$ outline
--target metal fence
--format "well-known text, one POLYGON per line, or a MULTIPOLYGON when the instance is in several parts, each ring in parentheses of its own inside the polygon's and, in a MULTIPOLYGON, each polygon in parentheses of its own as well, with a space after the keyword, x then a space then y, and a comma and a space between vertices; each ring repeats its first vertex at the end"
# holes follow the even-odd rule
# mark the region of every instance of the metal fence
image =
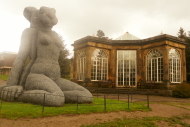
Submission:
MULTIPOLYGON (((116 105, 121 104, 127 104, 127 106, 126 108, 130 110, 130 104, 134 104, 133 105, 137 102, 144 102, 144 105, 145 103, 148 109, 149 107, 149 95, 148 93, 144 94, 138 94, 132 93, 128 91, 129 92, 121 92, 121 91, 117 93, 109 93, 107 92, 106 94, 102 92, 100 94, 100 91, 94 91, 96 92, 92 92, 93 96, 93 97, 102 98, 103 100, 103 102, 98 104, 93 104, 101 107, 103 106, 102 111, 107 111, 107 108, 109 108, 109 105, 112 104, 116 105), (109 102, 110 99, 117 100, 122 100, 119 102, 115 103, 109 102)), ((92 104, 84 104, 81 105, 79 100, 81 99, 79 98, 88 98, 84 96, 76 96, 76 102, 77 103, 73 104, 62 105, 66 107, 70 106, 74 106, 76 109, 76 113, 78 113, 80 108, 85 109, 86 106, 92 106, 92 104)), ((36 98, 37 97, 41 97, 42 100, 43 98, 43 103, 41 104, 42 108, 41 112, 44 114, 46 105, 46 96, 47 98, 49 94, 43 93, 35 93, 36 98)), ((0 115, 3 108, 3 103, 7 103, 2 100, 5 100, 12 101, 8 99, 13 92, 14 91, 6 91, 6 97, 2 98, 2 94, 1 94, 0 111, 0 115)), ((58 96, 60 95, 56 95, 54 96, 58 96)), ((3 92, 5 92, 4 90, 3 92)), ((34 96, 34 93, 33 94, 34 96)))

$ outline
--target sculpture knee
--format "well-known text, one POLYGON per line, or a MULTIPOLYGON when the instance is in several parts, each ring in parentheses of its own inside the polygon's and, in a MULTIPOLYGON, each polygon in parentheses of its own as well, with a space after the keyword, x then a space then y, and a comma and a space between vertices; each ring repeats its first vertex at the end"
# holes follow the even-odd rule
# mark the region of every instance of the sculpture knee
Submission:
POLYGON ((88 91, 82 91, 74 90, 72 91, 64 91, 65 101, 65 103, 92 103, 93 99, 92 94, 88 91))

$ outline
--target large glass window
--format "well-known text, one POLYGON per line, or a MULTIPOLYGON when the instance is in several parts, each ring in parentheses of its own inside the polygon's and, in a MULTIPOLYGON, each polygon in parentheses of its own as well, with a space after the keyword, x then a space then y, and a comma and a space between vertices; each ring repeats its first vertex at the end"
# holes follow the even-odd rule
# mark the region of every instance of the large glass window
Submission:
POLYGON ((135 86, 136 84, 136 50, 118 50, 117 53, 117 85, 122 87, 123 86, 135 86))
POLYGON ((174 82, 180 82, 180 73, 181 75, 180 70, 180 56, 177 50, 175 49, 170 49, 169 54, 169 78, 170 82, 176 83, 174 82))
POLYGON ((97 49, 93 51, 91 58, 91 80, 107 80, 108 66, 108 60, 107 55, 104 51, 100 49, 97 49))
POLYGON ((147 75, 147 80, 150 81, 154 81, 159 82, 163 80, 163 56, 161 52, 159 52, 161 51, 157 49, 153 49, 147 54, 146 61, 147 73, 146 77, 147 75))
POLYGON ((86 60, 85 51, 83 50, 79 52, 77 59, 77 79, 80 80, 84 80, 85 76, 85 62, 86 60))

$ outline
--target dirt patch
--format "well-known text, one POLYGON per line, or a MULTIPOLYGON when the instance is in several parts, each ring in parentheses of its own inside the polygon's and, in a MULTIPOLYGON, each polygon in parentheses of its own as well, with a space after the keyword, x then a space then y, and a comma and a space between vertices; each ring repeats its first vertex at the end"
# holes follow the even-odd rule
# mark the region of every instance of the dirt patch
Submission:
POLYGON ((158 122, 153 122, 159 127, 169 127, 168 124, 168 122, 162 121, 158 122))
POLYGON ((157 116, 166 117, 179 116, 188 115, 190 114, 190 110, 185 109, 173 106, 162 104, 151 104, 150 106, 152 109, 152 111, 148 112, 134 111, 136 112, 125 112, 125 111, 106 113, 95 113, 91 114, 75 115, 63 115, 51 117, 38 118, 34 119, 30 119, 24 118, 15 120, 1 119, 0 122, 1 126, 12 127, 12 126, 19 127, 23 127, 27 126, 34 127, 49 127, 47 126, 53 127, 57 127, 61 126, 68 127, 78 127, 82 125, 86 125, 103 122, 106 121, 111 121, 117 118, 137 118, 150 117, 157 116))
POLYGON ((190 124, 190 119, 185 119, 181 120, 181 121, 185 123, 190 124))

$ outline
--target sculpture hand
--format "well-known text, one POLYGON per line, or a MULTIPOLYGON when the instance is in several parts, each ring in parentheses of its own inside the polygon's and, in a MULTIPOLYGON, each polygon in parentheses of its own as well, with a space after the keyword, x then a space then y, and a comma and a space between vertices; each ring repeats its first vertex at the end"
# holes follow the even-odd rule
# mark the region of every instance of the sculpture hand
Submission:
POLYGON ((1 99, 5 101, 14 101, 14 99, 18 98, 18 96, 22 93, 23 89, 23 87, 21 86, 7 86, 9 87, 5 87, 1 92, 1 99))

